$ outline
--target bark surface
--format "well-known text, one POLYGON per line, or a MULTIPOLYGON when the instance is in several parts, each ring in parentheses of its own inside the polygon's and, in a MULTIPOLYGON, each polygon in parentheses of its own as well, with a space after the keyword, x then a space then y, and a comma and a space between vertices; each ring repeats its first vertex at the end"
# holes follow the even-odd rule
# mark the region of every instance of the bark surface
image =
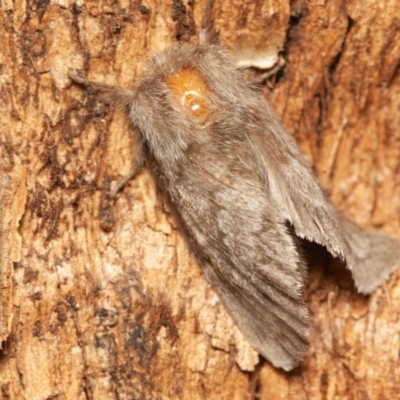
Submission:
MULTIPOLYGON (((0 359, 0 399, 59 399, 396 399, 400 390, 400 271, 370 297, 358 295, 346 270, 317 246, 309 245, 310 280, 306 295, 313 326, 310 349, 300 367, 287 374, 262 361, 238 330, 198 268, 149 172, 145 168, 113 200, 109 190, 133 166, 132 130, 123 112, 113 110, 71 82, 67 72, 81 69, 92 80, 128 87, 136 80, 147 58, 180 40, 196 43, 205 1, 192 2, 149 0, 143 4, 138 1, 4 1, 0 2, 0 96, 3 107, 0 132, 0 194, 7 193, 0 200, 1 336, 5 339, 0 359)), ((214 15, 221 43, 232 49, 239 59, 274 67, 281 56, 286 62, 261 90, 272 104, 281 122, 305 152, 334 204, 360 226, 383 230, 400 238, 400 1, 350 0, 272 0, 264 1, 216 0, 214 15)))

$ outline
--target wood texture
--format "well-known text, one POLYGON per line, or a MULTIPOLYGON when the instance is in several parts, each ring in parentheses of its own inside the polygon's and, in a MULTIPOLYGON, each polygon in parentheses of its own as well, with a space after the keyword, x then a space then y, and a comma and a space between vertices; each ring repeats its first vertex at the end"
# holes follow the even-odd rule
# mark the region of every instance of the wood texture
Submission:
MULTIPOLYGON (((309 351, 301 367, 288 375, 261 361, 227 315, 190 254, 165 203, 157 192, 149 172, 144 170, 113 200, 108 191, 132 167, 132 130, 122 112, 107 107, 70 82, 68 71, 82 69, 90 79, 127 87, 139 76, 146 58, 179 40, 196 42, 204 1, 191 2, 150 0, 145 3, 124 1, 67 1, 14 2, 3 0, 0 4, 0 95, 2 102, 0 149, 2 168, 10 172, 15 164, 27 169, 28 201, 19 231, 22 237, 22 256, 14 271, 13 323, 0 360, 0 397, 7 399, 292 399, 395 399, 400 391, 399 353, 400 349, 400 290, 399 273, 369 298, 357 294, 346 270, 317 246, 309 246, 310 282, 307 297, 314 327, 309 351)), ((287 63, 261 90, 273 105, 286 130, 296 138, 335 204, 354 221, 366 227, 384 230, 400 238, 400 74, 400 4, 398 0, 378 1, 300 0, 238 1, 216 0, 215 19, 222 43, 230 47, 239 59, 258 56, 274 65, 281 54, 287 63)))
POLYGON ((0 346, 8 337, 12 322, 13 314, 12 280, 14 269, 13 263, 19 262, 21 257, 21 237, 18 232, 18 228, 20 220, 25 210, 27 192, 26 187, 26 171, 20 166, 15 166, 12 171, 7 172, 0 169, 0 346))

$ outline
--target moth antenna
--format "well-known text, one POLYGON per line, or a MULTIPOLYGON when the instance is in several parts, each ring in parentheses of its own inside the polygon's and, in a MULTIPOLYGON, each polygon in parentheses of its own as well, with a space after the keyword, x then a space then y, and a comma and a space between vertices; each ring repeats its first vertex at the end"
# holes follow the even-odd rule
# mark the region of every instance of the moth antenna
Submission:
POLYGON ((214 0, 207 0, 202 19, 202 23, 199 37, 199 41, 200 45, 214 44, 218 44, 218 33, 215 29, 213 25, 212 15, 212 11, 214 2, 214 0))
POLYGON ((97 92, 103 100, 110 104, 114 104, 123 109, 129 109, 130 105, 131 105, 134 94, 135 93, 131 90, 115 86, 97 82, 89 81, 82 75, 75 72, 70 72, 69 76, 73 81, 86 87, 92 89, 97 92))

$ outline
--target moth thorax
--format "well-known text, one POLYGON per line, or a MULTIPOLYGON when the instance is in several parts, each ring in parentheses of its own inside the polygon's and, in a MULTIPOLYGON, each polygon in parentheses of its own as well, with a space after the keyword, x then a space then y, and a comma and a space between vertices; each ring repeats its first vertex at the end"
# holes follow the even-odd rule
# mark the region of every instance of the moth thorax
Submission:
POLYGON ((210 113, 208 105, 208 100, 209 88, 202 76, 195 68, 189 67, 191 68, 185 68, 173 75, 167 77, 165 81, 169 88, 173 97, 180 107, 197 119, 200 124, 204 124, 209 119, 210 113))

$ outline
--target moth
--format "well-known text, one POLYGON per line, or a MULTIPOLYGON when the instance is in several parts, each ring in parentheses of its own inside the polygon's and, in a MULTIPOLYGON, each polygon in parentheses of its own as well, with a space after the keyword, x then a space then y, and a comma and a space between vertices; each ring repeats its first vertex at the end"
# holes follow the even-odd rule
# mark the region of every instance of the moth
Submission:
POLYGON ((180 226, 204 273, 238 326, 256 350, 277 367, 289 371, 299 364, 308 347, 310 330, 307 308, 302 297, 307 278, 307 268, 301 249, 300 237, 322 245, 335 257, 343 259, 352 273, 357 287, 361 293, 368 294, 384 282, 395 269, 400 259, 400 244, 384 233, 362 230, 342 216, 326 198, 308 164, 295 142, 283 129, 268 104, 243 77, 243 71, 236 69, 233 60, 226 49, 213 43, 215 35, 209 21, 213 0, 208 0, 200 34, 199 45, 181 44, 154 56, 148 62, 142 75, 131 90, 89 81, 77 74, 69 74, 73 80, 95 90, 112 104, 125 108, 135 132, 138 167, 145 163, 153 173, 159 187, 173 207, 180 226))

